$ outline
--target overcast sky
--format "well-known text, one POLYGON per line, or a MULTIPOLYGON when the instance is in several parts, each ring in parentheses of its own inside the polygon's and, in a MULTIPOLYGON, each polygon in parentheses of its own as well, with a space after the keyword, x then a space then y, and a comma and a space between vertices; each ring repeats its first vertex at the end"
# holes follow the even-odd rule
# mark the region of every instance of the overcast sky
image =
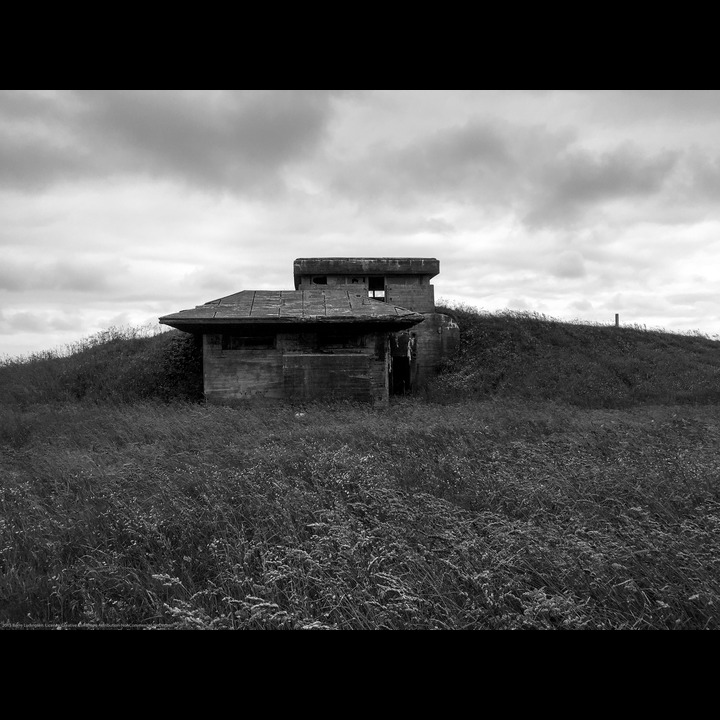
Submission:
POLYGON ((623 91, 9 91, 0 93, 0 358, 56 348, 112 326, 136 326, 242 289, 293 289, 292 261, 299 256, 410 256, 439 258, 441 272, 434 280, 436 300, 465 303, 487 311, 510 309, 536 311, 555 318, 612 324, 618 312, 621 323, 720 334, 720 91, 623 91))

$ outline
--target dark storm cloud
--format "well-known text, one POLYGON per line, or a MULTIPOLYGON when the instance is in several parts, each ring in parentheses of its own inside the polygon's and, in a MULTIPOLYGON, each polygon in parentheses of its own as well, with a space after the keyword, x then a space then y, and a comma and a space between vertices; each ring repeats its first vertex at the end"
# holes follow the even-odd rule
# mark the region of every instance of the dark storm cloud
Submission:
POLYGON ((524 218, 525 223, 532 226, 549 226, 566 223, 582 216, 584 211, 608 201, 646 197, 658 194, 674 169, 679 157, 678 153, 664 152, 650 156, 627 144, 609 152, 597 155, 583 150, 572 150, 537 168, 529 211, 524 218))
POLYGON ((397 150, 376 146, 362 160, 340 167, 335 176, 334 185, 341 192, 371 201, 411 203, 448 201, 470 204, 490 213, 495 210, 515 212, 527 226, 536 227, 566 225, 582 219, 587 211, 609 201, 658 195, 675 168, 679 157, 677 152, 646 152, 626 142, 606 152, 598 152, 578 146, 576 133, 569 130, 553 131, 541 126, 523 126, 487 121, 472 120, 463 126, 446 129, 397 150))
POLYGON ((710 200, 715 204, 720 193, 720 155, 703 153, 695 149, 688 154, 686 159, 683 176, 678 184, 678 200, 684 204, 693 203, 691 204, 704 203, 710 200))
POLYGON ((77 329, 79 320, 77 314, 67 315, 55 315, 45 312, 33 312, 23 311, 7 314, 0 311, 0 334, 12 334, 17 332, 30 333, 46 333, 50 331, 63 331, 77 329))
POLYGON ((53 290, 65 290, 90 293, 110 290, 117 285, 116 280, 121 269, 116 262, 84 264, 81 260, 69 261, 58 261, 50 263, 27 259, 17 260, 7 259, 0 267, 0 289, 15 292, 38 290, 44 291, 53 290))
POLYGON ((5 186, 12 185, 22 188, 46 184, 63 177, 108 175, 140 172, 167 179, 180 180, 196 186, 239 191, 278 186, 281 168, 312 153, 323 138, 331 112, 332 93, 283 91, 272 92, 88 91, 42 96, 16 92, 0 95, 0 180, 5 186))
POLYGON ((657 191, 674 165, 677 157, 675 153, 664 153, 659 156, 646 158, 631 148, 623 148, 596 157, 586 153, 574 153, 564 158, 555 166, 549 167, 545 179, 563 200, 575 203, 590 202, 610 198, 649 194, 657 191))
POLYGON ((412 200, 429 195, 439 199, 446 198, 482 202, 486 200, 493 203, 506 199, 512 182, 522 172, 521 145, 532 144, 532 136, 538 132, 533 128, 519 129, 515 138, 504 128, 495 123, 473 120, 462 126, 446 129, 399 149, 378 145, 371 147, 368 154, 358 162, 341 166, 335 174, 333 185, 343 193, 373 200, 385 200, 393 202, 399 199, 412 200))
POLYGON ((0 312, 0 334, 9 334, 17 332, 29 332, 34 333, 43 331, 43 329, 47 329, 47 325, 44 318, 38 314, 27 312, 21 312, 9 315, 0 312))
POLYGON ((8 189, 28 190, 41 189, 60 181, 77 179, 86 176, 91 167, 82 162, 82 152, 68 147, 57 147, 50 142, 27 139, 11 139, 0 134, 0 187, 8 189))
POLYGON ((162 175, 181 175, 192 182, 235 190, 267 179, 285 164, 301 157, 314 148, 323 137, 329 110, 329 95, 322 93, 292 92, 279 92, 202 94, 161 92, 96 92, 82 94, 86 107, 87 130, 95 135, 98 143, 108 143, 108 151, 120 158, 129 153, 129 165, 162 175))
POLYGON ((72 122, 72 111, 68 104, 69 96, 40 95, 21 91, 1 91, 0 96, 0 187, 23 190, 30 190, 45 187, 61 179, 71 180, 84 175, 91 169, 93 163, 86 150, 78 140, 72 122))

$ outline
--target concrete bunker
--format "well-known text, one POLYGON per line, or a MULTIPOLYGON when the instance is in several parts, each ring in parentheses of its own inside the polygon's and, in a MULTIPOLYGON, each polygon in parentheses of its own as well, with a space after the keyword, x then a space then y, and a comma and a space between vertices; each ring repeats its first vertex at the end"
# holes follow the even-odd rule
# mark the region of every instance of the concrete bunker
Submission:
POLYGON ((433 286, 428 282, 440 269, 436 258, 302 258, 294 261, 295 291, 242 291, 159 319, 163 324, 203 336, 203 372, 205 397, 210 402, 259 397, 282 400, 347 399, 384 403, 393 395, 410 393, 422 387, 436 371, 443 358, 456 350, 460 330, 449 316, 435 312, 433 286))

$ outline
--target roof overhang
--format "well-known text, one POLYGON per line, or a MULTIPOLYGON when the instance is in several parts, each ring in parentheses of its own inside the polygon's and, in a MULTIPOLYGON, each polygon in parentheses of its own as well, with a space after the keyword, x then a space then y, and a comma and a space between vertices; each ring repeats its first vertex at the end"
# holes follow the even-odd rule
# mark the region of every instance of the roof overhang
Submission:
POLYGON ((300 291, 244 291, 186 310, 158 318, 160 323, 191 333, 252 332, 294 332, 347 330, 360 333, 402 330, 413 326, 425 319, 422 314, 369 298, 362 292, 335 288, 300 291))
POLYGON ((405 318, 400 321, 379 319, 372 321, 322 321, 304 320, 271 322, 231 322, 221 319, 197 321, 192 319, 167 317, 160 318, 161 323, 185 332, 196 334, 212 334, 217 333, 242 334, 246 332, 250 335, 285 333, 325 332, 329 333, 338 332, 357 334, 366 334, 376 332, 396 332, 410 328, 422 321, 424 317, 419 314, 412 318, 405 318))

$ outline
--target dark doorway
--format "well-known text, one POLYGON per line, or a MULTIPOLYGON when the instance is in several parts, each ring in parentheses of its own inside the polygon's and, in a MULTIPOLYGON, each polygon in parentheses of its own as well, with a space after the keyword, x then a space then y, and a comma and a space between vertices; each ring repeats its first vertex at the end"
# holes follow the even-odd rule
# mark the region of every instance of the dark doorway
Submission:
POLYGON ((403 395, 411 392, 410 377, 410 359, 406 356, 392 357, 392 384, 391 391, 393 395, 403 395))

